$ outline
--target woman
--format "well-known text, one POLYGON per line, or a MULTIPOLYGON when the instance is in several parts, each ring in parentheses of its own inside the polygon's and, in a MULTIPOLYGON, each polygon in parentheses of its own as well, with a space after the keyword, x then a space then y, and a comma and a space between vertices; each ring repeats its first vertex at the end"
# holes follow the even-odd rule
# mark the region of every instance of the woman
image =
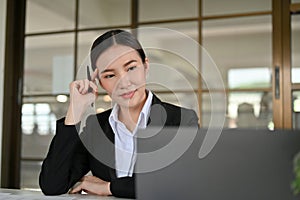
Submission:
POLYGON ((134 138, 138 129, 144 129, 151 124, 162 126, 198 126, 198 119, 194 111, 178 107, 161 101, 150 91, 145 88, 146 78, 149 68, 149 62, 140 44, 131 33, 121 30, 113 30, 105 33, 95 40, 91 49, 91 63, 94 71, 90 80, 76 80, 70 84, 70 103, 66 117, 57 121, 56 134, 51 143, 48 154, 43 163, 40 175, 40 187, 45 195, 56 195, 68 192, 73 193, 78 193, 82 191, 93 194, 135 198, 134 166, 136 157, 134 138), (95 83, 97 79, 102 87, 111 97, 115 105, 109 110, 88 118, 81 134, 77 132, 79 124, 85 111, 95 100, 97 96, 97 87, 95 83), (92 172, 93 176, 85 176, 88 171, 92 172), (80 180, 79 185, 73 185, 80 180))

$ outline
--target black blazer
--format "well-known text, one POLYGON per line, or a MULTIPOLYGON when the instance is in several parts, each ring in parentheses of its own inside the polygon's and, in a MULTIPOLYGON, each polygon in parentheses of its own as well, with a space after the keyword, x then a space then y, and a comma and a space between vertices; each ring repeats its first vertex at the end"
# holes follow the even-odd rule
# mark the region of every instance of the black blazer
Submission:
MULTIPOLYGON (((118 197, 135 198, 135 174, 131 177, 117 178, 114 166, 114 134, 108 119, 111 113, 111 109, 102 113, 95 115, 89 117, 85 126, 80 134, 78 134, 79 126, 71 125, 64 125, 64 118, 57 121, 56 130, 56 134, 51 142, 48 154, 43 162, 39 178, 39 183, 43 193, 47 195, 59 195, 65 193, 89 171, 95 176, 105 181, 111 182, 110 189, 113 195, 118 197)), ((147 127, 151 125, 156 126, 198 126, 198 117, 194 111, 176 106, 171 104, 160 101, 154 94, 151 109, 147 127)))

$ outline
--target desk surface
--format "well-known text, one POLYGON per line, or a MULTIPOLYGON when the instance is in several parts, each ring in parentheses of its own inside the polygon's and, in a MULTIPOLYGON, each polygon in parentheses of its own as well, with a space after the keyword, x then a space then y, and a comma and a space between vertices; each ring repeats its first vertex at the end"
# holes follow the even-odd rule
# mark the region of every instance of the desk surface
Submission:
POLYGON ((34 200, 81 200, 85 199, 104 200, 114 200, 118 199, 118 198, 111 196, 107 197, 103 196, 80 194, 67 194, 56 196, 46 196, 41 193, 42 192, 36 191, 23 190, 11 189, 7 189, 1 188, 0 191, 0 200, 27 200, 27 199, 34 200))

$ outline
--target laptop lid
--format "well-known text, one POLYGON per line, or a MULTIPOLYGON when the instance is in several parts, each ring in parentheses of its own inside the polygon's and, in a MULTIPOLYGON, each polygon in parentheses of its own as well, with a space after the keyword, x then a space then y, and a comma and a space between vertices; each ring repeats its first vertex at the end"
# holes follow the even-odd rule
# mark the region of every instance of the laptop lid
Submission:
POLYGON ((207 131, 206 129, 196 130, 192 128, 165 128, 162 130, 151 128, 144 131, 139 132, 139 137, 137 141, 137 147, 138 153, 136 167, 136 185, 137 199, 154 199, 158 200, 163 199, 207 199, 211 200, 218 199, 242 199, 246 200, 255 199, 268 199, 277 200, 299 199, 300 196, 294 196, 291 185, 295 177, 293 171, 293 161, 297 153, 300 152, 300 134, 295 131, 278 131, 242 129, 231 129, 223 130, 218 141, 210 153, 202 159, 199 159, 199 150, 207 131))

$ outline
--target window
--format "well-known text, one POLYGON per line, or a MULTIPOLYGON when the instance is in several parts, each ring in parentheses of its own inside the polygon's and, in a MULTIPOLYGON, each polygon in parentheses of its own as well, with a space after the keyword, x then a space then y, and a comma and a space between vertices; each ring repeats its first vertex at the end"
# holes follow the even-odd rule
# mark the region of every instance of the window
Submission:
POLYGON ((55 128, 55 123, 56 119, 55 115, 51 112, 49 104, 45 103, 39 103, 37 104, 23 104, 22 113, 22 130, 23 134, 27 135, 36 134, 43 135, 50 134, 54 134, 55 128))

